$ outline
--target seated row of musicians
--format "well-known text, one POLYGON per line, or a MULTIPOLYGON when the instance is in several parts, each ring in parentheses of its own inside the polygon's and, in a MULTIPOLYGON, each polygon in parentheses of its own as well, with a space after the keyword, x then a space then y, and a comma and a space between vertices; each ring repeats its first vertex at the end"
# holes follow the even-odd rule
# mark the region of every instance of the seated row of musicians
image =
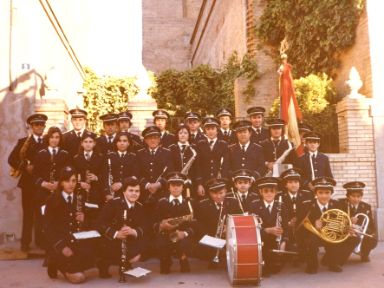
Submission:
MULTIPOLYGON (((122 195, 110 201, 102 208, 95 225, 91 224, 87 216, 87 210, 78 195, 76 171, 70 167, 65 167, 60 173, 59 188, 47 201, 45 218, 49 257, 48 266, 48 275, 53 278, 57 277, 57 269, 63 273, 70 282, 77 283, 85 281, 84 270, 91 267, 97 262, 101 278, 109 278, 108 267, 115 264, 120 264, 122 272, 130 268, 132 264, 140 260, 141 255, 147 248, 149 235, 153 234, 160 263, 160 273, 170 274, 173 256, 180 260, 180 272, 190 272, 188 257, 196 255, 209 261, 209 268, 216 268, 220 262, 225 262, 224 251, 196 244, 203 235, 218 237, 225 236, 225 227, 219 231, 218 226, 226 215, 248 213, 257 215, 262 220, 261 235, 263 243, 264 276, 276 273, 282 268, 282 262, 278 253, 274 254, 272 250, 294 249, 290 242, 297 242, 299 249, 307 263, 306 272, 312 274, 318 271, 317 251, 319 246, 324 246, 327 251, 321 263, 328 266, 331 271, 340 272, 343 264, 356 246, 358 238, 351 237, 343 243, 329 244, 314 234, 308 232, 299 224, 306 216, 317 230, 321 229, 320 215, 328 209, 338 208, 343 209, 342 201, 331 200, 335 180, 328 178, 319 178, 312 182, 315 189, 315 199, 299 189, 300 175, 295 168, 282 173, 282 181, 273 177, 265 177, 255 181, 261 195, 254 194, 248 191, 253 183, 252 172, 243 169, 236 172, 233 176, 234 188, 231 193, 227 192, 227 180, 214 178, 207 183, 209 198, 196 203, 192 199, 183 196, 185 176, 179 172, 169 173, 166 178, 168 196, 160 199, 155 206, 153 219, 147 217, 141 204, 137 201, 140 195, 140 185, 136 178, 130 177, 124 181, 122 195), (91 240, 75 240, 72 236, 75 231, 96 228, 102 236, 101 241, 95 242, 91 240), (279 198, 278 193, 281 183, 287 190, 279 198), (122 257, 122 239, 126 246, 126 254, 122 257)), ((350 201, 355 208, 363 207, 371 217, 370 207, 365 203, 357 203, 350 201)), ((374 241, 364 245, 364 257, 367 258, 370 250, 375 246, 374 241)))

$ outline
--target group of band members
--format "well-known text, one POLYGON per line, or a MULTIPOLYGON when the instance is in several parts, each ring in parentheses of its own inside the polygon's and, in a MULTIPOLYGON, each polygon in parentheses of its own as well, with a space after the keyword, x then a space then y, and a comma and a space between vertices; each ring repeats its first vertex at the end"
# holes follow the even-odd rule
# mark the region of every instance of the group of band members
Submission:
MULTIPOLYGON (((300 225, 306 217, 316 229, 321 229, 320 215, 326 210, 336 208, 348 212, 354 224, 358 222, 357 213, 365 213, 370 219, 367 233, 376 234, 370 205, 362 201, 365 184, 357 181, 344 184, 347 198, 340 200, 330 199, 336 182, 333 178, 328 157, 318 151, 321 138, 309 125, 299 124, 302 146, 296 147, 284 137, 284 121, 280 119, 269 119, 264 123, 264 107, 252 107, 247 110, 249 120, 241 120, 232 124, 232 113, 227 109, 221 109, 215 117, 202 118, 196 113, 189 111, 173 135, 166 130, 170 115, 164 110, 153 111, 154 124, 142 131, 142 138, 129 131, 133 115, 127 111, 116 114, 111 113, 101 116, 104 133, 101 137, 86 129, 87 112, 81 109, 70 110, 73 129, 63 134, 59 128, 51 127, 44 133, 48 117, 43 114, 32 114, 27 120, 32 134, 19 140, 8 159, 14 175, 21 174, 18 184, 22 192, 23 221, 21 249, 27 253, 34 234, 35 244, 47 251, 46 263, 49 277, 57 279, 57 270, 71 283, 85 282, 84 270, 97 265, 100 278, 109 278, 109 265, 119 265, 121 274, 137 262, 155 256, 160 259, 160 274, 170 274, 173 257, 178 258, 181 272, 190 272, 189 257, 196 257, 207 260, 210 268, 222 267, 226 260, 224 251, 197 244, 204 235, 219 237, 226 235, 218 227, 227 214, 255 214, 262 220, 261 235, 263 243, 264 278, 281 270, 286 259, 282 254, 272 252, 286 250, 298 252, 293 258, 294 263, 306 263, 305 271, 310 274, 318 273, 318 248, 322 246, 326 252, 320 263, 337 273, 361 240, 352 230, 350 239, 339 244, 329 244, 300 225), (72 233, 90 229, 98 230, 102 237, 96 240, 75 240, 72 233), (284 171, 279 178, 265 176, 275 163, 291 163, 294 168, 284 171), (277 217, 282 220, 277 225, 277 217)), ((377 244, 375 238, 363 237, 360 254, 362 261, 369 262, 369 253, 377 244)))

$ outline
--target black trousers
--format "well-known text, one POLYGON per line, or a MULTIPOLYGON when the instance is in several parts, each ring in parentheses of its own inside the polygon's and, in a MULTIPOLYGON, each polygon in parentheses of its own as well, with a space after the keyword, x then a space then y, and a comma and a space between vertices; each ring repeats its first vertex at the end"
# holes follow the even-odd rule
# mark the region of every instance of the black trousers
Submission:
MULTIPOLYGON (((263 237, 262 242, 263 240, 262 254, 264 263, 263 270, 267 273, 275 273, 279 272, 282 268, 284 263, 283 262, 283 254, 272 252, 273 249, 277 249, 277 242, 275 237, 271 237, 267 236, 269 237, 263 237)), ((288 244, 288 242, 286 246, 287 248, 288 244)))
POLYGON ((28 246, 32 243, 33 233, 35 238, 35 244, 40 247, 43 247, 43 236, 40 229, 35 224, 35 219, 37 214, 36 207, 35 197, 36 191, 35 187, 31 182, 31 186, 21 188, 22 196, 23 222, 22 225, 21 246, 28 246))
POLYGON ((161 259, 168 259, 172 257, 172 255, 176 255, 176 257, 180 258, 184 253, 187 257, 192 255, 193 245, 193 241, 191 237, 192 236, 189 236, 175 243, 170 240, 168 235, 163 235, 161 234, 156 236, 156 248, 158 256, 161 259))
POLYGON ((370 252, 377 246, 378 241, 376 237, 372 238, 364 236, 361 247, 361 250, 360 255, 363 257, 369 256, 370 252))
POLYGON ((323 259, 323 263, 329 266, 340 265, 340 266, 344 264, 352 252, 354 248, 358 242, 358 238, 354 237, 351 237, 341 243, 333 244, 335 243, 329 243, 323 240, 317 236, 313 234, 308 234, 305 239, 306 253, 306 260, 308 267, 316 269, 318 268, 318 248, 322 246, 324 247, 326 252, 323 259))

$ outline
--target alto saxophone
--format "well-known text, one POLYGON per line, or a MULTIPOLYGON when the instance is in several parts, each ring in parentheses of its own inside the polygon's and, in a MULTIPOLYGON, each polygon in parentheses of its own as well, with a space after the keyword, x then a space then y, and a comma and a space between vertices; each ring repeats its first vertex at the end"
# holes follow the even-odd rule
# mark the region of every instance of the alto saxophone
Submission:
POLYGON ((28 165, 29 163, 29 162, 26 158, 27 151, 32 142, 32 138, 33 138, 32 134, 30 134, 25 141, 22 146, 19 153, 20 162, 18 168, 15 168, 11 167, 10 170, 9 175, 12 177, 17 178, 21 175, 21 171, 26 161, 28 165))
MULTIPOLYGON (((187 198, 188 204, 188 205, 190 212, 191 213, 183 216, 173 218, 167 221, 170 225, 179 227, 182 223, 189 222, 195 221, 194 220, 194 214, 192 206, 190 201, 187 198)), ((178 240, 178 236, 176 231, 174 231, 169 234, 169 239, 174 243, 176 243, 178 240)))

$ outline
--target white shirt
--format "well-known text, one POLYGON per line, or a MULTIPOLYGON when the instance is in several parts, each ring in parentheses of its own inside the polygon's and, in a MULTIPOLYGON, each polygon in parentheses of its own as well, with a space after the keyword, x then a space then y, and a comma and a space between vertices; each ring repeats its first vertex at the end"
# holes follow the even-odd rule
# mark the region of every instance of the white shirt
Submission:
POLYGON ((124 198, 126 202, 129 209, 136 207, 135 206, 135 204, 130 202, 131 201, 127 200, 127 199, 124 194, 124 198))
POLYGON ((243 145, 246 152, 246 150, 247 150, 250 144, 250 141, 245 144, 243 144, 239 143, 241 149, 243 149, 243 145))
POLYGON ((87 159, 87 154, 89 158, 91 158, 93 153, 93 151, 88 151, 90 152, 84 151, 84 158, 87 159))
POLYGON ((242 200, 242 197, 244 194, 246 199, 248 195, 248 191, 243 193, 242 193, 238 191, 239 192, 237 192, 241 200, 242 200))
POLYGON ((126 153, 127 155, 127 151, 121 152, 122 151, 118 151, 119 156, 122 157, 123 153, 125 157, 126 153))
POLYGON ((189 142, 185 142, 185 143, 178 142, 178 145, 180 149, 181 151, 182 149, 183 144, 186 148, 189 146, 189 142))
POLYGON ((228 136, 229 134, 230 136, 231 130, 228 128, 227 130, 223 128, 220 128, 223 134, 225 134, 226 131, 228 136))
POLYGON ((72 198, 72 200, 71 200, 73 204, 73 200, 74 200, 73 194, 69 194, 64 191, 62 191, 62 195, 66 202, 68 203, 68 197, 71 196, 72 198))
POLYGON ((213 141, 212 145, 209 146, 212 147, 213 147, 217 141, 217 137, 213 139, 211 139, 207 137, 208 144, 210 144, 211 141, 213 141))
POLYGON ((40 136, 33 134, 33 137, 36 143, 40 142, 39 141, 39 137, 42 141, 43 140, 43 136, 42 135, 40 136))
POLYGON ((182 196, 182 195, 177 196, 179 197, 173 197, 175 196, 171 195, 169 197, 169 202, 172 203, 173 203, 173 200, 176 199, 180 202, 178 203, 181 204, 183 199, 182 196))
POLYGON ((56 153, 57 154, 59 150, 59 147, 53 147, 49 146, 48 149, 50 154, 53 155, 53 149, 55 149, 56 153))
POLYGON ((322 213, 323 209, 324 207, 327 211, 328 207, 328 204, 324 205, 320 204, 321 203, 317 200, 316 199, 318 207, 319 207, 322 213))
POLYGON ((215 203, 216 208, 219 209, 220 209, 220 206, 219 205, 221 205, 221 207, 225 208, 223 206, 223 202, 218 202, 220 203, 215 203))
POLYGON ((153 151, 155 155, 156 154, 158 147, 157 147, 154 149, 148 148, 151 155, 152 151, 153 151))
POLYGON ((297 200, 298 193, 297 195, 297 193, 295 194, 290 193, 292 192, 288 192, 289 197, 290 195, 291 201, 294 196, 297 200))
POLYGON ((116 136, 116 133, 112 134, 114 135, 105 135, 107 142, 109 142, 109 137, 113 137, 111 139, 111 142, 113 142, 116 136))
POLYGON ((316 152, 309 152, 310 154, 311 159, 313 155, 314 155, 316 159, 318 151, 314 151, 316 152))
POLYGON ((79 132, 80 132, 80 137, 82 137, 84 132, 85 128, 84 128, 80 130, 74 130, 74 131, 76 135, 77 137, 79 132))
POLYGON ((274 202, 275 201, 273 201, 269 203, 265 201, 264 200, 264 204, 267 209, 269 205, 270 206, 269 210, 270 214, 273 208, 274 202))

